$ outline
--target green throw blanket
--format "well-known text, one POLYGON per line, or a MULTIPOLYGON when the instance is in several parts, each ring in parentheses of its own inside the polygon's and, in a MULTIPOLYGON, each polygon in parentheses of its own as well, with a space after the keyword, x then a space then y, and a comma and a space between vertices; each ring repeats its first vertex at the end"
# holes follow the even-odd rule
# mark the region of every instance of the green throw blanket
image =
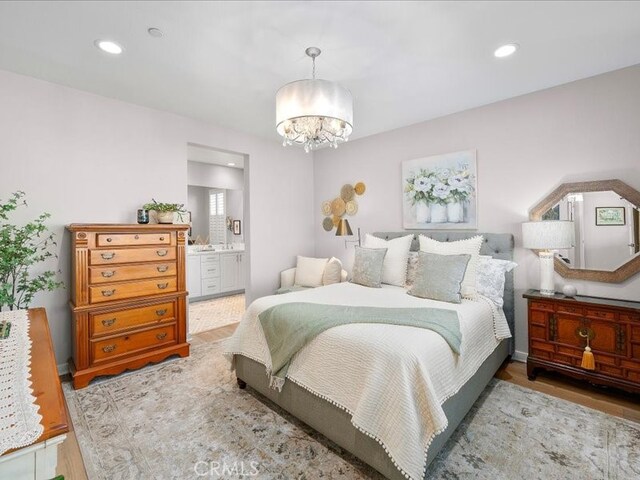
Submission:
POLYGON ((435 331, 446 341, 455 353, 460 354, 461 335, 457 311, 437 308, 392 308, 330 305, 298 302, 275 305, 258 315, 272 359, 271 386, 280 390, 284 382, 291 358, 310 341, 325 330, 342 325, 356 323, 371 323, 418 327, 435 331))

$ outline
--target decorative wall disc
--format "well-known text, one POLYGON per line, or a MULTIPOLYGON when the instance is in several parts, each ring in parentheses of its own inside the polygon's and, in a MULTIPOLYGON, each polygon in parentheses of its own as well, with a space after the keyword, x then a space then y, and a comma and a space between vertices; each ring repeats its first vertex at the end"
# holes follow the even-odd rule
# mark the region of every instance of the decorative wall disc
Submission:
POLYGON ((366 187, 364 183, 362 182, 357 182, 354 188, 356 194, 358 195, 362 195, 365 193, 366 189, 366 187))
POLYGON ((356 214, 358 210, 358 204, 356 200, 352 200, 346 203, 346 214, 352 216, 356 214))
POLYGON ((333 226, 337 227, 340 222, 341 218, 340 216, 335 216, 335 214, 332 218, 332 220, 333 226))
POLYGON ((353 199, 355 191, 354 192, 354 187, 350 184, 346 184, 342 186, 341 191, 341 198, 346 202, 347 202, 353 199))
POLYGON ((331 217, 328 216, 323 219, 322 225, 325 231, 331 231, 334 227, 334 223, 331 217))
POLYGON ((326 201, 322 202, 321 210, 323 215, 328 216, 331 214, 331 202, 329 201, 326 201))
POLYGON ((334 199, 331 203, 331 212, 334 216, 338 216, 339 217, 343 215, 345 213, 346 207, 345 201, 338 197, 334 199))

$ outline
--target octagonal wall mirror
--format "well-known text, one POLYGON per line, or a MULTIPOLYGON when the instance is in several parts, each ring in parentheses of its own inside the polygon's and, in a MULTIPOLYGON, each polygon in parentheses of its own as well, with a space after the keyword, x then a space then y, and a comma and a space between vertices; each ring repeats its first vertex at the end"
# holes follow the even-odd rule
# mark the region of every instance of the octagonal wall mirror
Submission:
POLYGON ((556 272, 566 278, 613 283, 623 282, 640 271, 640 192, 619 180, 606 180, 601 181, 570 183, 562 184, 532 209, 529 216, 532 221, 549 220, 569 220, 575 222, 575 245, 572 249, 559 250, 554 261, 556 272))

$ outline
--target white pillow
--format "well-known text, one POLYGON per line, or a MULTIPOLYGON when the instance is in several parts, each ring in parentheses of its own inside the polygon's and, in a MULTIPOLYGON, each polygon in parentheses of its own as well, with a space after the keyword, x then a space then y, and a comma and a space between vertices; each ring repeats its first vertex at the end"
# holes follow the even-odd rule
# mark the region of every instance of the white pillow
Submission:
POLYGON ((478 293, 490 299, 499 307, 504 306, 504 300, 505 274, 514 269, 517 265, 516 263, 508 260, 495 259, 489 256, 480 255, 478 264, 476 280, 476 284, 478 293))
POLYGON ((323 285, 328 285, 341 282, 342 264, 340 260, 334 257, 332 257, 327 263, 324 270, 322 282, 323 285))
POLYGON ((462 240, 450 242, 440 242, 420 234, 419 238, 421 251, 443 255, 463 254, 467 254, 471 255, 462 284, 461 292, 463 297, 473 299, 477 298, 476 279, 477 266, 479 259, 479 253, 484 239, 482 235, 477 236, 462 240))
POLYGON ((297 263, 294 283, 296 286, 313 287, 322 286, 324 271, 328 262, 328 258, 314 258, 299 256, 297 256, 297 263))
POLYGON ((413 234, 408 235, 390 240, 386 240, 375 237, 369 234, 365 234, 364 248, 386 248, 387 252, 384 258, 382 279, 382 283, 405 287, 407 277, 407 269, 409 253, 413 238, 413 234))

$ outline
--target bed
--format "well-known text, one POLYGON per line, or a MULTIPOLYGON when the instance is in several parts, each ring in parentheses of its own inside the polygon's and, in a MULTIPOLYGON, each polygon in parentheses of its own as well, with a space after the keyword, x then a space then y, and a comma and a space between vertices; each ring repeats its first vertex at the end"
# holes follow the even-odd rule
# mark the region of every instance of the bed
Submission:
MULTIPOLYGON (((327 381, 310 365, 318 365, 324 358, 317 358, 323 341, 337 349, 336 354, 349 348, 346 338, 361 339, 363 330, 363 324, 337 327, 322 333, 316 340, 300 351, 297 363, 292 362, 288 377, 281 391, 271 388, 266 363, 257 352, 253 354, 250 348, 240 348, 236 338, 236 345, 229 348, 228 354, 232 356, 240 388, 248 385, 368 464, 390 479, 410 478, 414 479, 423 478, 426 468, 430 464, 459 424, 505 359, 513 353, 513 338, 494 339, 495 344, 486 344, 482 353, 478 351, 476 364, 460 362, 454 366, 460 370, 459 384, 439 388, 442 394, 439 407, 445 423, 436 415, 426 423, 439 428, 436 434, 409 422, 410 414, 399 408, 390 416, 394 421, 410 427, 393 429, 393 422, 383 423, 380 428, 385 434, 370 431, 363 420, 358 419, 347 398, 335 400, 333 391, 330 396, 322 395, 329 387, 314 387, 327 381), (423 449, 420 442, 406 442, 405 449, 421 448, 423 458, 417 461, 415 452, 405 458, 388 438, 395 436, 399 431, 411 438, 411 433, 426 444, 423 449)), ((331 298, 337 305, 351 301, 358 305, 358 295, 363 295, 371 301, 392 305, 408 297, 401 287, 386 287, 373 293, 351 283, 320 288, 315 292, 292 293, 292 301, 311 301, 320 303, 331 298)), ((513 235, 485 233, 481 254, 512 261, 513 251, 513 235)), ((504 313, 505 327, 514 334, 514 298, 512 273, 506 273, 504 313)), ((419 250, 418 234, 421 233, 440 241, 453 241, 471 237, 478 233, 456 232, 415 232, 411 250, 419 250)), ((348 390, 350 382, 355 392, 363 389, 363 377, 349 372, 335 374, 343 391, 348 390)), ((462 302, 460 318, 484 318, 482 302, 462 302)), ((388 339, 385 344, 390 349, 398 349, 398 341, 392 337, 390 329, 411 328, 388 325, 375 325, 375 333, 388 339)), ((398 399, 391 397, 388 402, 403 400, 402 395, 414 395, 403 391, 401 384, 394 384, 394 388, 378 386, 381 398, 390 395, 398 395, 398 399)), ((419 344, 406 347, 407 352, 420 346, 421 337, 438 336, 433 332, 414 332, 409 343, 413 343, 413 336, 419 344)), ((379 238, 390 239, 406 235, 406 232, 385 232, 373 234, 379 238)), ((448 357, 443 349, 439 354, 431 353, 431 360, 448 357)), ((264 297, 263 304, 268 305, 277 301, 274 297, 264 297)), ((419 402, 434 403, 434 399, 420 397, 419 402)), ((323 360, 330 366, 334 356, 330 355, 323 360)), ((364 340, 353 341, 355 351, 364 340)), ((467 325, 477 324, 473 322, 461 322, 461 329, 467 325)), ((381 358, 394 352, 380 352, 381 358)), ((248 336, 239 328, 238 336, 248 336)), ((388 365, 370 368, 390 369, 388 365)), ((363 409, 369 411, 376 406, 368 406, 363 409)), ((375 362, 374 356, 364 362, 375 362)), ((360 398, 368 399, 362 392, 360 398)), ((355 366, 352 372, 360 372, 355 366)))

